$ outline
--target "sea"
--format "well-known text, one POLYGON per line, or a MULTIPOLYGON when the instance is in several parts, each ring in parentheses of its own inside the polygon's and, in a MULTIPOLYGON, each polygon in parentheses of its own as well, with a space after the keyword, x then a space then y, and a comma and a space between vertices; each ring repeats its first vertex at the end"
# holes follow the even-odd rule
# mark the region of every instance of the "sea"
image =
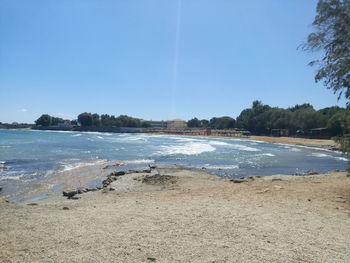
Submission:
POLYGON ((119 133, 77 132, 21 130, 0 130, 0 186, 2 190, 0 194, 11 200, 18 201, 31 201, 50 197, 61 192, 64 187, 71 185, 84 187, 97 185, 107 176, 102 167, 107 164, 114 163, 119 164, 114 168, 121 170, 143 168, 150 164, 163 165, 180 165, 200 170, 204 170, 217 176, 230 178, 279 174, 304 175, 310 170, 322 173, 337 169, 344 170, 348 167, 348 159, 344 154, 330 150, 285 144, 271 143, 241 139, 233 139, 145 134, 119 133))

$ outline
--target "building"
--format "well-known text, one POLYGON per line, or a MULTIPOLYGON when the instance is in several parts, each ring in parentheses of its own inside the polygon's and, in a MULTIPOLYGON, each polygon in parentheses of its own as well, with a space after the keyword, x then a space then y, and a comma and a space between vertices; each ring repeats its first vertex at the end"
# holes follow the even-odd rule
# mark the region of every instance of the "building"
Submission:
POLYGON ((150 123, 150 127, 158 129, 166 129, 167 127, 167 122, 165 121, 146 121, 149 125, 150 123))
POLYGON ((187 124, 186 121, 179 119, 176 119, 172 120, 168 120, 167 123, 167 129, 175 129, 175 130, 179 129, 183 129, 187 128, 187 124))

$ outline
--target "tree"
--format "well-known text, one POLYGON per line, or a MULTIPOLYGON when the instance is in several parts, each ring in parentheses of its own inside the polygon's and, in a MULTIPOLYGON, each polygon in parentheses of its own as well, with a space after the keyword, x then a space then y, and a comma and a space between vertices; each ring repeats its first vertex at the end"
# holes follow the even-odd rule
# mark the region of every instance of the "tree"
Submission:
POLYGON ((100 117, 97 113, 93 113, 95 114, 92 114, 92 125, 95 126, 100 126, 101 124, 100 117))
POLYGON ((46 126, 50 126, 51 124, 52 118, 51 116, 47 114, 44 114, 40 116, 35 122, 36 125, 46 126))
POLYGON ((222 117, 215 117, 211 119, 210 118, 209 124, 211 128, 216 129, 224 129, 235 128, 236 121, 233 118, 226 116, 222 117))
POLYGON ((338 100, 343 94, 346 99, 350 99, 350 0, 319 0, 317 7, 317 14, 312 25, 316 31, 308 35, 307 42, 301 47, 305 50, 313 52, 323 52, 323 56, 322 60, 315 60, 309 63, 311 66, 316 65, 320 66, 315 77, 316 82, 323 80, 325 86, 329 89, 333 90, 334 94, 339 92, 338 100))
MULTIPOLYGON (((320 67, 315 77, 316 82, 323 80, 325 86, 330 89, 335 93, 339 93, 338 100, 344 93, 344 97, 348 100, 346 105, 350 105, 350 0, 319 0, 317 7, 317 14, 313 23, 315 31, 309 35, 306 44, 303 45, 304 50, 308 50, 312 52, 317 51, 323 51, 323 57, 321 61, 317 60, 310 62, 310 66, 317 65, 320 67)), ((337 139, 341 146, 341 150, 346 153, 350 154, 350 135, 347 133, 350 132, 350 123, 346 122, 344 128, 345 134, 337 139)), ((335 124, 338 130, 339 126, 336 120, 335 124)))
POLYGON ((190 128, 196 128, 201 127, 201 121, 200 121, 196 118, 194 118, 192 119, 187 122, 187 126, 190 128))
POLYGON ((92 116, 92 114, 90 113, 85 112, 78 115, 78 122, 83 126, 92 126, 93 121, 92 116))

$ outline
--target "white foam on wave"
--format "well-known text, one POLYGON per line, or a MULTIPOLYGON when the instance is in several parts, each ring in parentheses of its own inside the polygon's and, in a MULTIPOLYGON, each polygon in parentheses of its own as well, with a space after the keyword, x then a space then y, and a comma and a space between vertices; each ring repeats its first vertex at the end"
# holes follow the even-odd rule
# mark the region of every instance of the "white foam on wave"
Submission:
POLYGON ((243 151, 257 152, 260 151, 259 149, 243 145, 239 144, 231 144, 230 146, 235 149, 243 151))
MULTIPOLYGON (((75 169, 83 167, 92 166, 102 164, 106 162, 106 160, 98 159, 94 160, 90 160, 89 162, 82 162, 66 163, 62 162, 61 164, 63 165, 63 169, 62 169, 58 172, 66 172, 75 169)), ((77 159, 73 159, 71 160, 75 160, 77 159)))
POLYGON ((79 133, 80 134, 75 134, 71 136, 73 137, 78 137, 83 135, 79 133))
POLYGON ((180 142, 207 142, 207 140, 200 139, 196 138, 188 137, 178 137, 172 136, 174 137, 167 137, 173 139, 180 142))
POLYGON ((265 156, 273 157, 277 155, 270 153, 269 153, 264 153, 260 155, 265 156))
POLYGON ((331 157, 333 156, 322 153, 312 153, 311 155, 315 157, 319 157, 322 158, 327 157, 331 157))
POLYGON ((335 159, 345 161, 349 161, 349 159, 345 157, 334 157, 335 159))
POLYGON ((195 155, 200 154, 206 152, 211 152, 216 150, 216 148, 211 145, 206 143, 194 142, 189 142, 184 144, 179 145, 163 146, 159 146, 163 149, 158 153, 163 154, 170 154, 168 155, 174 154, 195 155))
POLYGON ((231 145, 225 142, 219 141, 210 141, 208 142, 212 145, 219 146, 229 146, 231 145))
POLYGON ((239 165, 212 165, 206 164, 204 167, 207 169, 211 169, 218 170, 222 169, 223 170, 230 170, 239 169, 239 165))
POLYGON ((101 139, 105 139, 101 136, 97 136, 97 138, 101 139))
POLYGON ((134 164, 153 163, 156 161, 152 159, 137 159, 135 160, 129 160, 123 161, 123 163, 128 164, 134 164))

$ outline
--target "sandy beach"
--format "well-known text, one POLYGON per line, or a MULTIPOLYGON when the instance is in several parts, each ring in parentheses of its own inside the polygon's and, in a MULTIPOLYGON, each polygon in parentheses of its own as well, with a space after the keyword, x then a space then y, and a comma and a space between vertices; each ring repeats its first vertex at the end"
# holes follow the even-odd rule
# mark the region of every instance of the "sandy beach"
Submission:
POLYGON ((68 199, 63 196, 30 204, 8 202, 2 198, 0 205, 0 262, 7 262, 350 262, 350 179, 345 172, 336 171, 321 175, 297 176, 276 175, 234 182, 202 172, 176 166, 153 169, 151 173, 132 173, 121 176, 107 187, 102 190, 81 194, 77 200, 68 199))

